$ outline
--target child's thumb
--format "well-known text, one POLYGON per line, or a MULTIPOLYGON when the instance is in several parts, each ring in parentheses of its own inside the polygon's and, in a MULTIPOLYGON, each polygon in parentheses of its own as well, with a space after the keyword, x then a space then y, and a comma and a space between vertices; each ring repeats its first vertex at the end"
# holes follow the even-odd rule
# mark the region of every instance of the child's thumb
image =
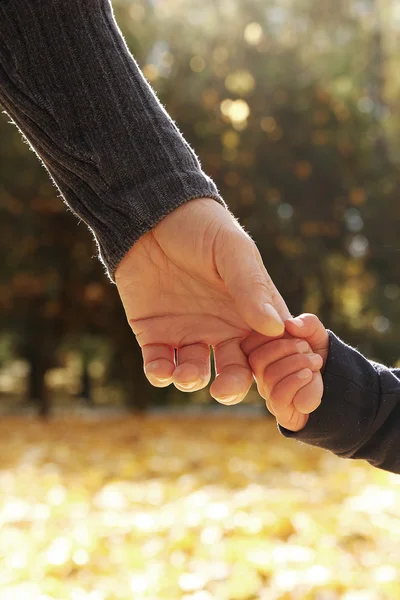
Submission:
POLYGON ((318 317, 312 314, 306 313, 297 317, 289 319, 285 321, 285 327, 288 333, 294 337, 301 338, 306 338, 314 352, 320 350, 325 350, 328 344, 329 338, 328 334, 325 328, 318 318, 318 317))

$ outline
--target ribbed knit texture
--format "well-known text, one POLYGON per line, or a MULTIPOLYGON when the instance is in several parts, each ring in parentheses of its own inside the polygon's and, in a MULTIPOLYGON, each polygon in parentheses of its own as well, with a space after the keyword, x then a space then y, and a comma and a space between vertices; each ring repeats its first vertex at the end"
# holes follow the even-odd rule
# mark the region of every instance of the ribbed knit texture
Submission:
POLYGON ((27 139, 44 164, 68 205, 93 230, 101 257, 112 279, 120 261, 141 235, 151 230, 166 214, 192 198, 210 197, 226 206, 213 182, 202 170, 198 159, 158 100, 129 51, 115 21, 109 0, 0 0, 0 103, 27 139))

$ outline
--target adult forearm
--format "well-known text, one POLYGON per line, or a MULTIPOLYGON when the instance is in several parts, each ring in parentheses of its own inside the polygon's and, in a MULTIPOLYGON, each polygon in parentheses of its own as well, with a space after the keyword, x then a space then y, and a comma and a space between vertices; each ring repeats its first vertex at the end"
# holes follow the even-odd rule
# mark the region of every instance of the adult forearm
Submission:
POLYGON ((66 201, 74 211, 94 231, 101 257, 112 277, 121 259, 138 238, 153 227, 168 213, 191 198, 212 197, 224 204, 214 184, 202 171, 197 157, 157 99, 130 53, 114 20, 110 3, 106 0, 7 0, 0 3, 0 102, 42 160, 66 201))

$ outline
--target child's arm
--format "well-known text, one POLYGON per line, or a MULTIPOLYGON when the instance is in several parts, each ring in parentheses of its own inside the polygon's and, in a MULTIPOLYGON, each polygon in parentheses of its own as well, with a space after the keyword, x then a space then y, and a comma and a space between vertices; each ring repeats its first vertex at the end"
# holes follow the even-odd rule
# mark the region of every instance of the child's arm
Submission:
POLYGON ((400 473, 400 369, 390 369, 373 361, 369 361, 356 350, 347 345, 329 330, 329 351, 323 374, 324 392, 320 406, 310 414, 305 428, 297 432, 290 431, 278 425, 280 432, 286 437, 291 437, 306 443, 324 448, 343 458, 364 459, 374 466, 391 472, 400 473))

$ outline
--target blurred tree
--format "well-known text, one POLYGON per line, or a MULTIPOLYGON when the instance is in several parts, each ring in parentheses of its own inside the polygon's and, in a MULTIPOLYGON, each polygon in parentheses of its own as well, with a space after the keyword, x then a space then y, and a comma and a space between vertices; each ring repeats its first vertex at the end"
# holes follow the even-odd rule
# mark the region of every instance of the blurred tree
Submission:
MULTIPOLYGON (((57 350, 63 342, 72 343, 81 356, 82 366, 81 396, 89 400, 91 396, 90 363, 96 355, 104 355, 104 344, 110 348, 109 356, 117 356, 119 381, 127 391, 124 395, 129 405, 144 409, 143 395, 150 394, 142 369, 141 353, 129 328, 115 287, 106 280, 100 263, 93 259, 94 245, 86 228, 78 225, 75 219, 57 198, 44 170, 25 145, 20 142, 18 131, 0 122, 0 158, 3 186, 0 190, 0 208, 2 215, 0 226, 0 246, 6 259, 3 263, 0 274, 1 297, 0 314, 2 329, 15 334, 15 350, 29 363, 28 398, 37 405, 40 415, 47 416, 50 410, 50 400, 46 392, 45 377, 47 370, 57 364, 57 350), (132 393, 132 378, 136 380, 136 393, 132 393), (23 177, 14 176, 20 171, 24 173, 23 177)), ((163 396, 163 391, 154 390, 156 394, 163 396)))

